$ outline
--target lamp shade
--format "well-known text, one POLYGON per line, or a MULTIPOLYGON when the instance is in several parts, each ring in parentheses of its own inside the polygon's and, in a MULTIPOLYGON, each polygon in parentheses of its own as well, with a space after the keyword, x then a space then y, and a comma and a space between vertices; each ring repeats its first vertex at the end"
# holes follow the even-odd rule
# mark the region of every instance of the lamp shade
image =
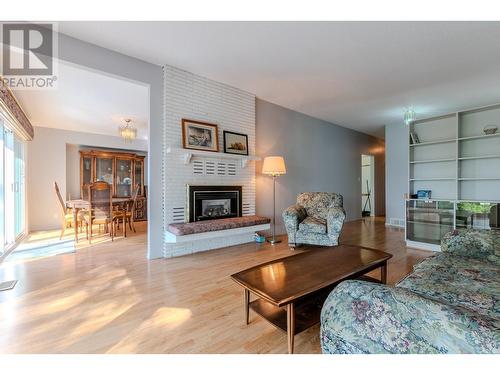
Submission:
POLYGON ((280 156, 268 156, 270 157, 265 157, 263 162, 262 173, 267 175, 276 176, 282 175, 286 173, 286 168, 284 160, 284 158, 280 156))

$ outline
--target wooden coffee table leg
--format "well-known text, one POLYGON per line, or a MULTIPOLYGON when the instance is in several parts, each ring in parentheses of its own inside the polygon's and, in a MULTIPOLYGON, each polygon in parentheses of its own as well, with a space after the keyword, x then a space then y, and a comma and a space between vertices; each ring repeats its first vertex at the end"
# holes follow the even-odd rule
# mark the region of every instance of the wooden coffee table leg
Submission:
POLYGON ((384 284, 388 283, 387 282, 387 262, 384 262, 382 266, 381 267, 381 282, 384 284))
POLYGON ((294 345, 294 341, 295 319, 295 312, 294 305, 295 304, 291 303, 287 305, 287 328, 288 348, 288 352, 289 354, 293 354, 294 345))
POLYGON ((249 296, 250 298, 249 294, 250 294, 249 290, 245 288, 244 291, 244 297, 245 315, 245 322, 248 326, 249 322, 249 296))

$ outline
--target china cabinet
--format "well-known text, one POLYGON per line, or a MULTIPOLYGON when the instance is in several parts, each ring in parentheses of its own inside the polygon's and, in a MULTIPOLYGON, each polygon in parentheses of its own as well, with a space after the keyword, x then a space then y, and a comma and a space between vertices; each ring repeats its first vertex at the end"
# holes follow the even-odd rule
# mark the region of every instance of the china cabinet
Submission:
POLYGON ((139 192, 136 204, 135 216, 134 220, 146 220, 147 216, 146 209, 147 205, 144 182, 144 162, 145 156, 132 153, 115 152, 96 150, 85 150, 80 152, 80 187, 82 199, 86 199, 87 186, 91 183, 97 181, 105 181, 111 185, 113 197, 122 198, 132 197, 133 193, 133 187, 139 185, 139 192))

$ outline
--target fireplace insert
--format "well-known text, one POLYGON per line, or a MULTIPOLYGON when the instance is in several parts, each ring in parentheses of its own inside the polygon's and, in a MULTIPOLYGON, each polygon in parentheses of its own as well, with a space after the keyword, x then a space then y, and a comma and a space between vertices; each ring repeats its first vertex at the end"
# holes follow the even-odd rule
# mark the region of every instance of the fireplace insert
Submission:
POLYGON ((210 220, 242 216, 242 186, 196 186, 188 185, 188 208, 189 222, 193 222, 205 220, 210 220))

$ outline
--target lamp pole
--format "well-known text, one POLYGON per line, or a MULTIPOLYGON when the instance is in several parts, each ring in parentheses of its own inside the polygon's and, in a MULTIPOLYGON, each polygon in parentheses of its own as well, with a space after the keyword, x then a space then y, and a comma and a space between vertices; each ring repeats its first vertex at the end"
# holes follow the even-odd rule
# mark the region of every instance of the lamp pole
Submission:
POLYGON ((273 176, 273 221, 272 234, 272 238, 267 241, 273 245, 281 242, 281 240, 277 240, 275 237, 276 217, 276 179, 277 175, 273 173, 272 178, 273 176))
POLYGON ((276 182, 276 178, 286 173, 286 168, 283 156, 269 156, 264 158, 262 169, 262 173, 273 178, 273 213, 272 234, 272 238, 266 240, 272 244, 280 243, 282 241, 276 239, 276 182))

